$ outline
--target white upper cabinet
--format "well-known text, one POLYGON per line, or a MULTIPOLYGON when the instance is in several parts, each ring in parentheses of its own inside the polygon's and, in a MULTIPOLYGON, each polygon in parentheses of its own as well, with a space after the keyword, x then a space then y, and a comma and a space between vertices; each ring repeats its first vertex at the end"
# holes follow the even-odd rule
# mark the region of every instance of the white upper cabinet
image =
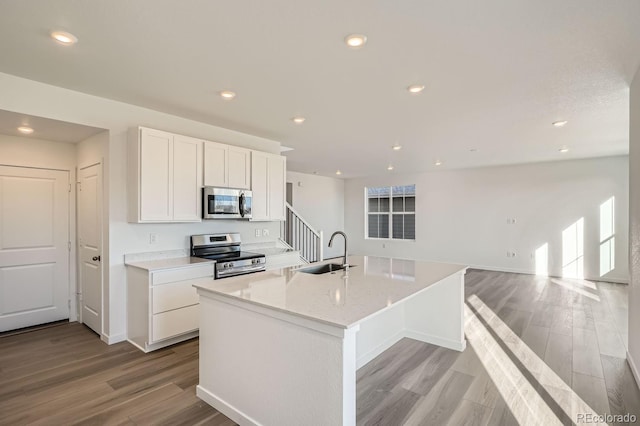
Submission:
POLYGON ((184 136, 174 135, 173 146, 173 221, 201 221, 201 206, 202 198, 201 194, 202 180, 202 141, 192 138, 184 136))
POLYGON ((147 128, 132 128, 129 135, 129 183, 128 192, 129 222, 193 222, 200 221, 201 201, 200 189, 202 185, 202 142, 196 139, 147 128))
POLYGON ((253 194, 252 217, 252 221, 272 221, 285 219, 285 204, 286 168, 286 157, 257 151, 253 151, 251 157, 251 189, 253 194))
POLYGON ((204 186, 210 186, 249 189, 251 184, 251 151, 247 149, 214 142, 205 141, 204 144, 204 186))

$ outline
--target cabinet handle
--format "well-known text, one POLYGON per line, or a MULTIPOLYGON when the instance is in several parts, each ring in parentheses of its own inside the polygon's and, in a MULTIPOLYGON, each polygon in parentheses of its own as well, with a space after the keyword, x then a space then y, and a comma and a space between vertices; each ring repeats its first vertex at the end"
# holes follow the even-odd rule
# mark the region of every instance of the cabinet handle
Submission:
POLYGON ((94 261, 98 261, 98 263, 101 259, 101 256, 100 255, 92 257, 93 262, 94 261))

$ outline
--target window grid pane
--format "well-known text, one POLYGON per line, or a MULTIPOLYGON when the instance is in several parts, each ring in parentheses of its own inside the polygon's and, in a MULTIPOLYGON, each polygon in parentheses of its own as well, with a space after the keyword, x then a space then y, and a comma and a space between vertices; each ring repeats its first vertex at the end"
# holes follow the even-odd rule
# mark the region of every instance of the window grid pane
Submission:
POLYGON ((415 240, 415 185, 406 185, 404 186, 392 186, 384 187, 366 188, 367 226, 367 238, 398 239, 415 240))

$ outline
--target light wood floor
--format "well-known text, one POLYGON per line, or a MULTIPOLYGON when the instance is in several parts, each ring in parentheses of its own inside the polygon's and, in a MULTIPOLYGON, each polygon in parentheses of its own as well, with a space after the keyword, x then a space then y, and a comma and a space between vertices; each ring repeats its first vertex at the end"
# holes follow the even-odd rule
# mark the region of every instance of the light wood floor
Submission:
MULTIPOLYGON (((624 358, 627 323, 626 286, 564 279, 545 279, 532 276, 472 270, 466 276, 466 294, 468 313, 466 331, 469 346, 463 354, 405 338, 357 372, 357 417, 359 425, 518 424, 517 417, 524 423, 533 424, 535 420, 522 416, 524 395, 527 408, 549 412, 564 424, 576 423, 575 406, 599 413, 623 414, 629 412, 640 417, 640 394, 624 358)), ((71 323, 22 334, 0 337, 0 425, 40 424, 51 425, 82 424, 110 424, 233 425, 231 421, 194 396, 198 379, 198 339, 146 354, 125 342, 108 346, 81 324, 71 323)))

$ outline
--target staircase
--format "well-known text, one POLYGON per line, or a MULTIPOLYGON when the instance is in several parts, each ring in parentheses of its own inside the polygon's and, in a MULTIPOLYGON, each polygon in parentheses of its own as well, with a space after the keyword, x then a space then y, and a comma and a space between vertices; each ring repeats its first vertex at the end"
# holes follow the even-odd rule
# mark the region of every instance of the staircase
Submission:
POLYGON ((285 221, 281 222, 281 239, 294 249, 300 252, 300 256, 304 262, 309 263, 317 262, 323 260, 323 236, 322 231, 317 231, 307 222, 300 215, 289 203, 285 203, 286 210, 285 221))

